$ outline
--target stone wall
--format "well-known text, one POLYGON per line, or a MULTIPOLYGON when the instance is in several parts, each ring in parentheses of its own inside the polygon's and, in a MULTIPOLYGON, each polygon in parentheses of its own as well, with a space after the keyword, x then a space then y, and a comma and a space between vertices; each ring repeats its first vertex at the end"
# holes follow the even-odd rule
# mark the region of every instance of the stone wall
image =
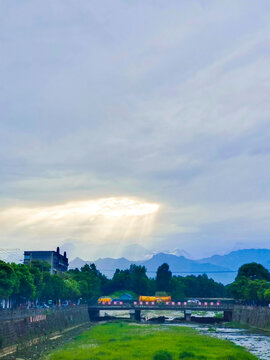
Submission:
POLYGON ((0 348, 15 344, 21 343, 24 341, 33 339, 39 337, 46 336, 52 333, 61 331, 70 327, 89 322, 88 307, 83 305, 68 308, 50 309, 42 309, 19 311, 0 311, 0 348))
POLYGON ((235 306, 233 313, 232 320, 239 323, 244 324, 263 329, 270 329, 270 308, 265 307, 243 306, 235 306))

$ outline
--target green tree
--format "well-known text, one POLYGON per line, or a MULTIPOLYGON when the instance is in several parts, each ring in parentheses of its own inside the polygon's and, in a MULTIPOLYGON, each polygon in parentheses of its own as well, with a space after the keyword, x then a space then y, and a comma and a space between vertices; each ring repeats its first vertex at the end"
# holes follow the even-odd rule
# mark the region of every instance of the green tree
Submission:
POLYGON ((269 271, 260 264, 254 263, 245 264, 240 267, 238 271, 238 275, 233 283, 228 285, 227 286, 228 293, 236 299, 244 300, 249 303, 254 303, 264 305, 266 302, 268 291, 270 287, 269 280, 269 271))
POLYGON ((80 288, 78 282, 72 279, 66 279, 68 280, 64 280, 65 285, 64 296, 65 299, 73 300, 77 300, 81 295, 80 288))
POLYGON ((241 276, 242 277, 237 277, 235 281, 231 284, 227 285, 227 290, 230 295, 231 296, 235 299, 239 300, 240 299, 245 299, 245 289, 247 286, 249 281, 247 277, 241 276))
POLYGON ((62 278, 58 275, 51 275, 51 274, 47 272, 43 274, 44 285, 41 296, 44 301, 52 300, 57 303, 59 299, 64 299, 65 297, 66 286, 65 285, 64 279, 62 278))
POLYGON ((265 301, 270 303, 270 288, 269 288, 265 290, 264 295, 264 299, 265 301))
POLYGON ((71 275, 71 278, 78 282, 79 288, 81 295, 84 300, 88 300, 92 299, 97 298, 101 295, 101 279, 102 275, 100 273, 96 268, 94 264, 89 265, 85 264, 79 271, 78 269, 72 270, 68 273, 71 275))
POLYGON ((249 280, 246 287, 244 289, 244 296, 245 300, 247 300, 251 302, 255 302, 258 304, 263 304, 265 299, 265 297, 264 299, 265 291, 269 289, 270 287, 266 280, 249 280))
POLYGON ((0 298, 8 298, 12 295, 17 292, 19 285, 19 281, 13 268, 11 265, 0 260, 0 298))
POLYGON ((14 293, 17 302, 28 300, 33 300, 35 297, 36 293, 36 289, 34 283, 34 277, 31 273, 28 266, 27 266, 23 264, 18 264, 12 263, 11 265, 17 277, 19 284, 14 293))
POLYGON ((112 279, 111 286, 112 293, 113 292, 121 290, 130 290, 131 288, 130 270, 129 269, 125 270, 121 270, 117 269, 116 270, 112 279))
POLYGON ((130 266, 130 290, 138 294, 148 294, 148 278, 146 274, 146 270, 145 266, 138 266, 134 264, 130 266))
POLYGON ((185 292, 186 289, 185 284, 184 278, 180 276, 173 276, 171 282, 171 294, 173 299, 178 300, 182 299, 182 298, 186 297, 185 292))
POLYGON ((171 271, 169 269, 169 265, 165 263, 158 267, 156 279, 157 289, 159 291, 170 291, 171 287, 171 283, 172 275, 171 271))
POLYGON ((207 275, 203 274, 198 276, 191 275, 184 278, 185 289, 185 293, 187 297, 223 297, 226 295, 226 291, 224 285, 216 282, 212 279, 209 279, 207 275))
POLYGON ((254 262, 252 263, 244 264, 239 268, 237 277, 235 278, 237 279, 241 277, 245 277, 250 279, 251 280, 259 279, 262 280, 270 281, 270 274, 268 270, 263 266, 260 264, 254 262))
POLYGON ((36 290, 35 295, 37 299, 41 299, 43 291, 44 287, 44 281, 43 277, 45 272, 49 274, 50 266, 47 262, 43 261, 35 260, 31 262, 30 261, 29 267, 30 273, 33 275, 35 288, 36 290))

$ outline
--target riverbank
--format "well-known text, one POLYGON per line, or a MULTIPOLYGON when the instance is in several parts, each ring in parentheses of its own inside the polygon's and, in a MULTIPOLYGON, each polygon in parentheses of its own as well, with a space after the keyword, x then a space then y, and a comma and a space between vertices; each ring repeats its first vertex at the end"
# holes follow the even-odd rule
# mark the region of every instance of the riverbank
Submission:
POLYGON ((64 347, 67 343, 74 341, 77 337, 91 328, 92 324, 89 322, 84 324, 65 329, 40 337, 33 338, 32 340, 21 342, 15 345, 5 348, 0 351, 0 359, 7 360, 37 360, 42 359, 49 353, 56 349, 60 349, 64 347))
POLYGON ((257 358, 242 348, 237 346, 230 342, 199 334, 196 330, 186 327, 151 325, 147 325, 119 322, 117 323, 106 323, 97 325, 76 338, 76 340, 68 344, 61 349, 43 357, 42 359, 59 360, 87 360, 92 359, 99 360, 110 360, 115 359, 119 360, 130 359, 150 360, 155 359, 165 360, 188 359, 213 360, 254 360, 257 358), (163 357, 158 355, 160 351, 164 351, 163 356, 167 353, 167 357, 163 357))
POLYGON ((224 327, 239 329, 244 329, 249 330, 255 332, 259 332, 264 333, 268 335, 270 334, 270 328, 264 329, 266 328, 261 328, 253 326, 250 325, 237 322, 228 322, 224 324, 224 327))

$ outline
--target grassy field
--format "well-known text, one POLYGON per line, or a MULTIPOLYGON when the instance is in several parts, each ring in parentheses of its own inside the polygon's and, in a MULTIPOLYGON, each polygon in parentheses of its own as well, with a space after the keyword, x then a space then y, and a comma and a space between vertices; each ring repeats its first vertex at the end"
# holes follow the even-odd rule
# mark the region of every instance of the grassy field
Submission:
POLYGON ((221 340, 198 334, 195 330, 185 327, 150 325, 144 325, 118 322, 120 323, 106 323, 95 326, 90 330, 81 335, 73 342, 69 344, 64 348, 53 353, 46 357, 46 359, 55 360, 125 360, 133 359, 148 360, 161 360, 192 359, 209 360, 213 359, 226 360, 255 360, 256 358, 241 348, 227 341, 221 340))

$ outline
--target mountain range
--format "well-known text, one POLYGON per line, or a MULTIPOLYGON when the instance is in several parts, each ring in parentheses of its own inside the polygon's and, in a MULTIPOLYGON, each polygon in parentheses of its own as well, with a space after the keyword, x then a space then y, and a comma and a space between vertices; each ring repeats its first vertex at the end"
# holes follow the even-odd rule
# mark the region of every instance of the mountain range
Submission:
POLYGON ((107 257, 108 258, 100 258, 94 261, 85 261, 78 257, 70 262, 69 268, 79 268, 86 264, 94 263, 99 270, 108 277, 112 277, 114 272, 117 268, 121 270, 127 269, 131 264, 142 265, 146 267, 148 276, 154 277, 158 267, 163 263, 167 263, 174 275, 186 276, 192 274, 197 275, 205 273, 216 281, 227 284, 233 281, 237 274, 238 268, 245 263, 256 262, 260 263, 267 268, 270 269, 270 250, 266 249, 245 249, 231 252, 225 255, 215 255, 210 257, 197 260, 188 259, 188 258, 182 255, 178 256, 171 253, 160 253, 154 254, 151 258, 142 260, 133 261, 126 258, 122 257, 116 259, 107 257))

